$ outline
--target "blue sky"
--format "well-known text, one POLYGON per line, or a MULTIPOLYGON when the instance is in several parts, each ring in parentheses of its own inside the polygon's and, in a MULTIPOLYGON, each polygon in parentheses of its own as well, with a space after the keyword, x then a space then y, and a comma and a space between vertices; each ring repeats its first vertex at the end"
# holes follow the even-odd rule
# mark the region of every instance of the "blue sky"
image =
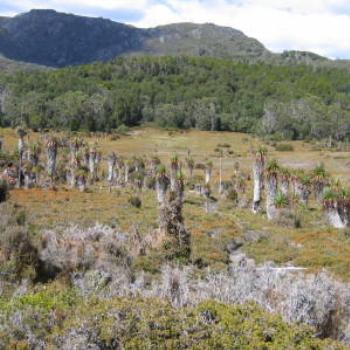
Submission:
POLYGON ((189 0, 135 0, 131 1, 123 0, 0 0, 0 15, 13 15, 27 11, 33 8, 50 8, 59 11, 91 16, 108 18, 142 27, 147 27, 164 24, 187 21, 199 23, 209 22, 232 27, 241 30, 249 36, 256 38, 272 51, 279 52, 292 49, 311 51, 333 58, 350 58, 350 0, 189 0))

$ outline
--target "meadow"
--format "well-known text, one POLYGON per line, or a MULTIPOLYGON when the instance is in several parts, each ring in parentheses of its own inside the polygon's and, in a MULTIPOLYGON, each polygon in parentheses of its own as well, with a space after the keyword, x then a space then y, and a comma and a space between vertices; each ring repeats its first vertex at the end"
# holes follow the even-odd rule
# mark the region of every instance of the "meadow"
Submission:
MULTIPOLYGON (((227 246, 232 240, 243 236, 250 231, 258 232, 260 238, 248 241, 243 245, 242 250, 259 262, 271 261, 305 267, 313 271, 319 271, 325 268, 336 277, 346 281, 350 280, 350 272, 348 268, 350 261, 350 235, 348 230, 331 229, 324 218, 322 207, 312 200, 308 209, 300 208, 298 215, 301 222, 299 229, 269 222, 263 214, 254 215, 249 208, 239 208, 227 199, 219 199, 216 186, 219 176, 220 151, 222 155, 222 172, 224 181, 232 176, 235 162, 239 162, 241 170, 247 174, 251 174, 252 160, 252 151, 262 144, 266 144, 269 159, 277 159, 281 164, 294 168, 311 169, 322 162, 330 174, 342 180, 346 185, 350 184, 350 175, 348 171, 350 160, 350 153, 344 150, 328 149, 320 144, 302 141, 288 141, 289 151, 277 151, 276 143, 265 142, 247 134, 224 132, 188 131, 168 130, 147 127, 133 129, 123 134, 78 134, 90 145, 95 145, 104 156, 113 150, 118 156, 129 158, 136 156, 158 156, 164 164, 169 164, 171 158, 175 153, 183 163, 189 151, 196 162, 213 161, 212 194, 218 200, 213 211, 205 214, 203 198, 187 190, 184 205, 185 224, 192 235, 192 261, 201 266, 209 266, 214 269, 225 269, 228 259, 227 246)), ((141 209, 130 205, 129 198, 136 194, 133 188, 114 188, 110 191, 107 181, 103 180, 91 186, 84 193, 60 185, 53 190, 36 188, 30 189, 13 189, 10 194, 10 202, 24 209, 34 232, 39 232, 43 229, 69 225, 90 226, 97 222, 119 228, 126 232, 136 225, 142 234, 146 235, 157 226, 157 205, 154 191, 144 190, 137 193, 143 203, 141 209)), ((162 263, 161 253, 154 250, 151 254, 139 258, 140 267, 155 271, 162 263)), ((16 149, 17 137, 13 129, 1 129, 0 134, 4 141, 4 150, 16 149)), ((37 133, 30 133, 28 137, 29 142, 37 141, 41 136, 37 133)), ((105 160, 100 169, 100 176, 106 178, 105 160)), ((194 175, 201 176, 204 172, 197 168, 194 175)), ((187 170, 185 163, 182 167, 186 177, 187 170)), ((252 185, 248 184, 249 198, 252 185)))

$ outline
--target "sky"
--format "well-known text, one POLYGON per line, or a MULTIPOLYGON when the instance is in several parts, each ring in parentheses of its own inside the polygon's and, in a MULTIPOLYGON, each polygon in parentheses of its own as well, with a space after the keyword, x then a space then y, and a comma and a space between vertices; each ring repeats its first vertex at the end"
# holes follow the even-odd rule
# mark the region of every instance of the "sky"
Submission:
POLYGON ((58 11, 90 16, 107 18, 139 27, 150 27, 158 25, 180 22, 211 23, 232 27, 243 31, 246 35, 256 38, 269 49, 275 52, 281 52, 285 50, 298 50, 311 51, 332 58, 350 59, 350 0, 188 0, 37 0, 0 0, 0 15, 9 16, 25 12, 31 9, 54 9, 58 11))

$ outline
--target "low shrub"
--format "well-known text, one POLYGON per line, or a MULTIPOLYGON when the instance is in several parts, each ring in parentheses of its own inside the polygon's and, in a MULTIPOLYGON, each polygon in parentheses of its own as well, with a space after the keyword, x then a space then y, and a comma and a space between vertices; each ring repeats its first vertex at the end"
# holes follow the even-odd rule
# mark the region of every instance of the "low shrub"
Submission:
POLYGON ((8 199, 9 195, 9 188, 7 182, 3 180, 0 180, 0 203, 3 202, 4 202, 8 199))
POLYGON ((141 208, 142 204, 142 202, 140 198, 136 196, 131 196, 133 197, 130 197, 128 202, 134 207, 137 208, 141 208))
POLYGON ((290 152, 294 151, 294 149, 293 145, 289 144, 276 144, 275 149, 276 151, 281 152, 290 152))

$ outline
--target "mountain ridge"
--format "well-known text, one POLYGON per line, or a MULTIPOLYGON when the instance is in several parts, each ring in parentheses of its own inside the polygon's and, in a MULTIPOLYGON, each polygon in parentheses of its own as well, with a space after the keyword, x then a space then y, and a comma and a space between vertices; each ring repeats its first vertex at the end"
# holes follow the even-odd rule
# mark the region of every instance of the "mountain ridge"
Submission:
POLYGON ((345 60, 335 61, 312 53, 300 51, 287 51, 281 54, 271 52, 261 43, 257 40, 246 36, 242 31, 229 27, 219 26, 212 23, 197 24, 188 22, 170 24, 149 28, 140 28, 103 18, 88 17, 58 12, 54 10, 34 10, 11 17, 0 17, 0 54, 11 60, 52 67, 62 67, 90 63, 97 61, 107 61, 122 55, 135 55, 176 56, 180 55, 197 56, 205 56, 246 61, 254 63, 261 62, 275 64, 296 64, 303 63, 307 64, 347 66, 349 62, 345 60))

